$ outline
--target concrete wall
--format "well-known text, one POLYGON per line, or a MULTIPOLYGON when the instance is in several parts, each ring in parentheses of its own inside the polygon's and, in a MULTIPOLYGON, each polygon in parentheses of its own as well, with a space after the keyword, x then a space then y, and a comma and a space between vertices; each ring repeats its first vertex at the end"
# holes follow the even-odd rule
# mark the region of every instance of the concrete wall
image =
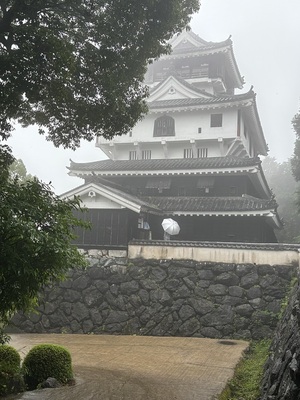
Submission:
POLYGON ((275 329, 282 301, 285 297, 296 268, 291 265, 266 265, 210 263, 192 261, 154 260, 128 260, 124 258, 115 259, 93 252, 94 256, 89 256, 90 265, 86 271, 72 270, 65 282, 45 288, 38 311, 28 316, 17 314, 11 322, 23 332, 109 333, 169 336, 188 336, 218 338, 255 338, 270 337, 275 329))

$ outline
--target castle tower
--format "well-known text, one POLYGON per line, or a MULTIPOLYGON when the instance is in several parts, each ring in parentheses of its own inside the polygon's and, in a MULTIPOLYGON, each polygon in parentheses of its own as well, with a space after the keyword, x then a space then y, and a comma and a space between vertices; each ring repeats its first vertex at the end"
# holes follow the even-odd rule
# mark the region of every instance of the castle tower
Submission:
POLYGON ((145 80, 150 92, 147 101, 149 112, 127 135, 116 137, 110 141, 99 136, 95 144, 107 155, 108 159, 89 163, 70 163, 70 174, 84 179, 85 183, 80 187, 65 193, 64 198, 79 194, 89 210, 88 218, 93 222, 93 228, 88 238, 81 235, 79 243, 89 246, 125 246, 133 238, 163 239, 162 220, 169 216, 179 223, 181 230, 175 240, 255 242, 276 242, 275 229, 282 227, 277 212, 277 205, 265 179, 258 156, 267 154, 267 148, 256 105, 256 96, 252 89, 247 93, 235 94, 235 89, 242 89, 243 83, 233 52, 231 39, 218 43, 206 42, 191 31, 185 31, 171 40, 172 52, 149 65, 145 80))

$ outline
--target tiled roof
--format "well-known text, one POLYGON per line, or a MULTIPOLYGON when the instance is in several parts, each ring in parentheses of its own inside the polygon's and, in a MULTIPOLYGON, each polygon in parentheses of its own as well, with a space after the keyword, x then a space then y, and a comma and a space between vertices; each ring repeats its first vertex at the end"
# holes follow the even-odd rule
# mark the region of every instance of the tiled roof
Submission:
POLYGON ((258 158, 221 157, 208 157, 210 158, 172 159, 160 159, 138 160, 103 160, 85 163, 76 163, 71 161, 69 169, 76 171, 97 171, 101 172, 110 171, 114 172, 119 171, 150 171, 163 170, 167 171, 171 170, 189 170, 210 169, 233 168, 239 168, 255 166, 261 163, 258 158))
POLYGON ((171 240, 167 241, 159 240, 150 240, 152 241, 144 240, 137 240, 133 239, 129 244, 130 245, 156 246, 189 247, 217 248, 224 248, 243 249, 260 250, 283 251, 294 251, 298 252, 299 244, 293 244, 271 243, 255 243, 233 242, 225 242, 193 241, 181 241, 171 240))
POLYGON ((156 197, 150 196, 152 197, 142 197, 143 201, 150 204, 156 205, 157 207, 165 212, 213 212, 247 212, 268 210, 276 208, 276 203, 272 200, 260 199, 252 197, 156 197))
MULTIPOLYGON (((203 44, 203 39, 201 42, 202 45, 198 47, 194 46, 183 48, 181 47, 177 48, 173 48, 173 50, 171 54, 189 53, 194 51, 195 52, 205 52, 217 49, 225 47, 223 46, 228 46, 232 44, 232 42, 230 38, 228 38, 228 39, 222 42, 205 42, 204 46, 203 44)), ((195 36, 198 36, 196 35, 194 36, 197 40, 200 37, 196 38, 195 36)))
POLYGON ((149 109, 163 108, 174 107, 194 106, 199 105, 199 106, 204 105, 233 102, 253 99, 255 95, 252 90, 246 93, 237 95, 227 95, 214 97, 204 98, 206 97, 198 98, 192 98, 178 99, 166 100, 147 102, 149 109))

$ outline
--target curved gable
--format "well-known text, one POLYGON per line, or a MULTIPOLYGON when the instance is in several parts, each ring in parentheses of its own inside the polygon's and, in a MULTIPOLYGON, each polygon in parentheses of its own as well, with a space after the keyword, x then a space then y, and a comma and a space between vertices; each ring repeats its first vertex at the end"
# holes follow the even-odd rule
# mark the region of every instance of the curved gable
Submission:
POLYGON ((176 50, 191 48, 197 48, 205 46, 209 45, 207 44, 209 43, 205 41, 191 31, 186 30, 185 30, 178 35, 175 35, 169 42, 172 47, 173 51, 176 50))
POLYGON ((169 100, 173 100, 191 98, 211 98, 212 96, 211 94, 207 93, 196 88, 194 88, 183 80, 179 79, 174 76, 170 76, 164 80, 161 84, 154 88, 147 100, 148 102, 169 100))

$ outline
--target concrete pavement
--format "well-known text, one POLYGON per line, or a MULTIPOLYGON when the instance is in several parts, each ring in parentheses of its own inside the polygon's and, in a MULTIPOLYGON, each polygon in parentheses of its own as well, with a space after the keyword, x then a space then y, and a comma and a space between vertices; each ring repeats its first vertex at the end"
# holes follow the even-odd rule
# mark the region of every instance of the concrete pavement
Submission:
POLYGON ((16 348, 23 357, 35 344, 46 343, 53 343, 65 346, 71 352, 76 382, 75 386, 52 389, 46 389, 13 396, 9 399, 68 400, 204 400, 209 400, 221 392, 228 379, 232 377, 236 365, 248 345, 246 341, 205 339, 195 338, 129 336, 50 334, 13 334, 10 344, 16 348))

